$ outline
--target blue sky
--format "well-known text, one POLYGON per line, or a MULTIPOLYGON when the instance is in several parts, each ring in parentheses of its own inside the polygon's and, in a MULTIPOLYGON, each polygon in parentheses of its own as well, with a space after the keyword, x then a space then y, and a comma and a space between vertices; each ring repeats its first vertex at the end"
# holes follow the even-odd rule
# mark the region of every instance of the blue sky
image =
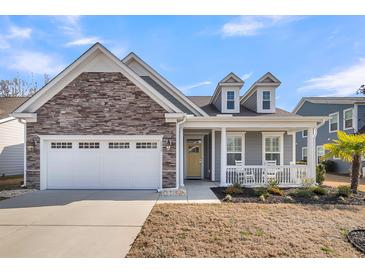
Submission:
POLYGON ((252 83, 269 70, 283 82, 277 93, 277 105, 291 111, 302 96, 332 95, 337 96, 351 96, 365 79, 365 16, 181 16, 9 16, 0 16, 0 79, 12 78, 18 74, 30 80, 32 72, 37 81, 41 83, 42 74, 47 73, 53 76, 74 60, 95 42, 99 41, 120 58, 133 51, 184 92, 188 95, 211 95, 218 81, 225 77, 230 71, 245 79, 244 92, 252 83))

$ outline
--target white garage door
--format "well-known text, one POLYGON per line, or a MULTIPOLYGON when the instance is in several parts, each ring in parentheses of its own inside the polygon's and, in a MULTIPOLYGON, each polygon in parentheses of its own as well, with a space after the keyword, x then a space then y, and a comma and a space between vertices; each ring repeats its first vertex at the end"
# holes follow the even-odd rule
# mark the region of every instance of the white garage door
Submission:
POLYGON ((59 140, 48 140, 43 142, 43 150, 46 154, 42 153, 41 166, 43 162, 41 185, 47 189, 157 189, 161 187, 161 166, 162 158, 161 154, 160 141, 156 140, 145 140, 141 139, 137 140, 81 140, 72 140, 63 139, 59 140))

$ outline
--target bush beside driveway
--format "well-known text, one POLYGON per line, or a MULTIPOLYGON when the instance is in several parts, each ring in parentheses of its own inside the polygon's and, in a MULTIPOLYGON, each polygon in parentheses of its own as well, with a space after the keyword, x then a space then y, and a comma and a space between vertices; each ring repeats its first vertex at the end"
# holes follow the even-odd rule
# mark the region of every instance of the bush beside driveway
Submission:
POLYGON ((155 206, 128 254, 128 257, 365 257, 346 240, 347 231, 354 228, 365 227, 365 206, 327 205, 262 204, 233 204, 227 203, 225 204, 159 204, 155 206))

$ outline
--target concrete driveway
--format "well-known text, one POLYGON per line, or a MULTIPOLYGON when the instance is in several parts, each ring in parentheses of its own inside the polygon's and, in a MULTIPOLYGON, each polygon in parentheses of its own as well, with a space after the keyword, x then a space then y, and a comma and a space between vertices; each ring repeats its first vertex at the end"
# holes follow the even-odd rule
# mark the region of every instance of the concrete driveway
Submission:
POLYGON ((158 198, 159 194, 151 191, 119 191, 113 190, 109 191, 81 190, 52 190, 30 193, 0 202, 0 257, 125 257, 130 247, 158 198))

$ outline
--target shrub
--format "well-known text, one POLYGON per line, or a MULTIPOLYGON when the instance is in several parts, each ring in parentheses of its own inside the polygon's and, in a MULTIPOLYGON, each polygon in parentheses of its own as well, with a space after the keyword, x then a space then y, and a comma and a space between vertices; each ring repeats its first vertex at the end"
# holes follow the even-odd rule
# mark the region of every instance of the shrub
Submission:
POLYGON ((267 188, 259 187, 261 188, 255 188, 254 191, 254 195, 258 197, 260 197, 262 195, 268 195, 268 193, 267 188))
POLYGON ((301 188, 303 189, 298 189, 291 194, 292 195, 296 197, 306 198, 310 198, 315 194, 308 188, 301 188))
POLYGON ((350 197, 352 192, 350 187, 348 186, 341 185, 343 186, 338 186, 337 189, 337 195, 339 196, 346 197, 350 197))
POLYGON ((228 194, 227 194, 223 200, 225 202, 232 202, 232 196, 228 194))
POLYGON ((277 186, 279 185, 277 180, 273 179, 269 179, 268 184, 268 189, 271 188, 279 187, 277 186))
POLYGON ((325 195, 327 194, 327 190, 324 188, 320 186, 314 186, 310 188, 310 192, 311 190, 314 194, 319 195, 325 195))
POLYGON ((325 165, 323 164, 319 164, 318 166, 317 164, 316 171, 316 181, 319 185, 323 185, 322 184, 325 179, 326 172, 325 165))
POLYGON ((243 192, 243 188, 242 190, 241 186, 237 185, 234 185, 227 187, 224 192, 226 193, 224 194, 235 195, 242 194, 243 192))
POLYGON ((325 166, 326 173, 327 172, 335 172, 336 170, 336 162, 335 162, 332 160, 326 160, 321 163, 325 166))
POLYGON ((269 189, 268 187, 268 192, 271 194, 275 195, 282 196, 284 195, 284 191, 277 187, 270 187, 269 189))

